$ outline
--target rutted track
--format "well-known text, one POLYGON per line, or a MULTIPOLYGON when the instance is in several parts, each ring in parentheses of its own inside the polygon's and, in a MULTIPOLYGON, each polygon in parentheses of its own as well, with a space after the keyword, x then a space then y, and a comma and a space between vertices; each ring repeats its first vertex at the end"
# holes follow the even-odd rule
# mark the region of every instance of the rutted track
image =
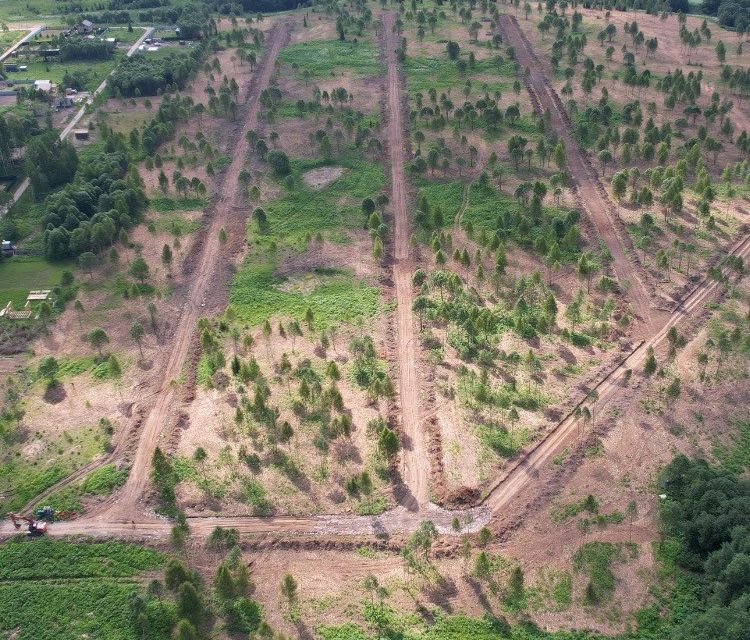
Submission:
MULTIPOLYGON (((245 155, 243 147, 246 143, 243 135, 234 138, 234 143, 228 154, 233 161, 221 178, 217 190, 218 198, 210 206, 210 225, 206 233, 201 257, 196 266, 187 301, 174 334, 173 345, 153 407, 146 418, 128 479, 118 496, 118 502, 106 515, 130 516, 147 488, 150 473, 152 457, 174 405, 176 391, 173 381, 179 377, 196 334, 196 322, 201 317, 208 296, 217 284, 217 275, 221 267, 221 245, 218 232, 226 225, 239 196, 238 177, 244 163, 245 155)), ((267 50, 260 69, 248 89, 245 118, 242 123, 242 131, 253 130, 257 126, 260 93, 269 81, 278 55, 288 36, 288 28, 284 23, 273 28, 267 40, 267 50)))
POLYGON ((572 134, 572 127, 566 111, 555 91, 550 86, 546 78, 543 67, 513 16, 502 14, 499 20, 504 40, 515 48, 517 61, 522 69, 529 68, 528 76, 523 73, 523 79, 534 107, 538 112, 549 111, 553 128, 559 133, 565 144, 568 168, 576 184, 576 201, 593 223, 598 234, 605 243, 612 257, 612 267, 619 283, 629 283, 628 293, 634 312, 643 325, 649 329, 643 335, 651 334, 660 324, 660 313, 641 278, 647 275, 640 270, 635 258, 628 257, 627 237, 615 205, 601 185, 594 169, 582 152, 572 134))
POLYGON ((406 204, 406 190, 404 174, 404 134, 402 118, 403 107, 396 53, 399 40, 393 30, 395 14, 389 11, 383 18, 383 38, 386 49, 388 101, 388 119, 387 136, 391 168, 392 203, 395 221, 395 258, 393 271, 397 302, 398 367, 399 371, 399 397, 402 419, 402 434, 406 442, 402 452, 402 477, 411 494, 409 500, 411 508, 417 508, 428 501, 428 454, 426 442, 419 418, 419 381, 416 369, 417 361, 412 303, 412 283, 413 263, 409 242, 410 233, 406 204))
MULTIPOLYGON (((106 511, 98 516, 99 520, 108 523, 123 519, 141 519, 137 506, 138 501, 145 493, 150 475, 151 459, 174 406, 176 393, 174 382, 180 375, 195 337, 197 320, 202 315, 208 294, 215 288, 221 264, 219 230, 226 225, 239 195, 237 178, 245 160, 241 147, 244 143, 244 136, 237 136, 229 154, 233 159, 232 163, 222 175, 217 186, 218 197, 212 201, 207 212, 210 222, 203 245, 203 250, 194 270, 195 274, 177 326, 174 333, 168 360, 161 377, 161 384, 151 395, 154 399, 142 423, 138 444, 127 482, 106 511)), ((243 131, 256 128, 260 93, 268 83, 278 54, 288 37, 288 28, 284 23, 274 27, 267 39, 267 50, 260 67, 247 89, 246 114, 241 126, 243 131)), ((127 437, 120 437, 113 452, 81 468, 29 503, 27 509, 51 493, 79 479, 88 472, 110 461, 128 445, 127 437)), ((132 429, 127 429, 127 436, 131 435, 132 429)))

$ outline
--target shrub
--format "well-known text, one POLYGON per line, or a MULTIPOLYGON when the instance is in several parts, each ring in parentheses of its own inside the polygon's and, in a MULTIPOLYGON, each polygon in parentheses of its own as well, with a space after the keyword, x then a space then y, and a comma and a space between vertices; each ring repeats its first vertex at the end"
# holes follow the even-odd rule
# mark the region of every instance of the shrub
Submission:
POLYGON ((278 177, 283 177, 289 175, 291 171, 291 167, 288 156, 283 151, 277 150, 270 150, 267 155, 267 160, 274 173, 278 177))

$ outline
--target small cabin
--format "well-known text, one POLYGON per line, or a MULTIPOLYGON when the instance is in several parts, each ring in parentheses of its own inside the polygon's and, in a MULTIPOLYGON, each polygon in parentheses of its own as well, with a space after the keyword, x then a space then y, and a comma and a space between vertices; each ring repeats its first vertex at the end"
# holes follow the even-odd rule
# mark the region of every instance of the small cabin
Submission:
POLYGON ((76 140, 88 140, 90 135, 88 129, 80 129, 72 131, 75 139, 76 140))

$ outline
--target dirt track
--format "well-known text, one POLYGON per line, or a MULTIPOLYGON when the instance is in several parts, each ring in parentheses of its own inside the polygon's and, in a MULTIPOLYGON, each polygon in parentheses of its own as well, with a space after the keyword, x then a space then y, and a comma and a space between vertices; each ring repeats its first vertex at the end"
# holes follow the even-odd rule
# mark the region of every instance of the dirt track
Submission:
POLYGON ((406 200, 406 189, 404 175, 404 147, 402 113, 403 108, 396 54, 398 36, 393 33, 395 14, 390 12, 384 15, 383 24, 387 66, 388 114, 387 139, 390 158, 392 195, 391 200, 395 222, 395 258, 393 270, 397 301, 397 325, 399 381, 399 396, 402 418, 402 477, 411 494, 405 502, 408 508, 414 509, 427 503, 429 497, 428 480, 429 460, 425 437, 419 420, 419 380, 416 368, 417 360, 412 302, 412 277, 414 266, 409 245, 410 234, 406 200))
POLYGON ((605 243, 612 256, 612 267, 619 282, 626 287, 633 310, 645 329, 641 332, 644 336, 650 334, 661 325, 665 315, 656 307, 644 281, 645 274, 639 270, 635 260, 628 257, 624 239, 618 228, 622 225, 617 214, 616 205, 610 199, 601 185, 595 171, 588 162, 573 136, 569 120, 560 99, 546 80, 545 70, 523 34, 515 18, 504 13, 500 18, 502 34, 507 44, 515 48, 517 60, 522 71, 528 68, 530 72, 526 82, 532 101, 537 109, 550 111, 552 126, 560 135, 565 144, 567 167, 576 183, 578 203, 593 223, 598 234, 605 243))

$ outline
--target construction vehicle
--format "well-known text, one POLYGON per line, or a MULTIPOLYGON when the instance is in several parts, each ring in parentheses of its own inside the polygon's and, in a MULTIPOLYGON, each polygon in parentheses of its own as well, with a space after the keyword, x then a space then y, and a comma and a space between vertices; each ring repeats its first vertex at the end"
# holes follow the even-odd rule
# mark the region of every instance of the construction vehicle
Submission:
POLYGON ((47 522, 38 520, 15 513, 10 513, 10 518, 16 530, 19 530, 25 523, 27 527, 27 535, 34 537, 42 536, 46 533, 48 524, 47 522))

